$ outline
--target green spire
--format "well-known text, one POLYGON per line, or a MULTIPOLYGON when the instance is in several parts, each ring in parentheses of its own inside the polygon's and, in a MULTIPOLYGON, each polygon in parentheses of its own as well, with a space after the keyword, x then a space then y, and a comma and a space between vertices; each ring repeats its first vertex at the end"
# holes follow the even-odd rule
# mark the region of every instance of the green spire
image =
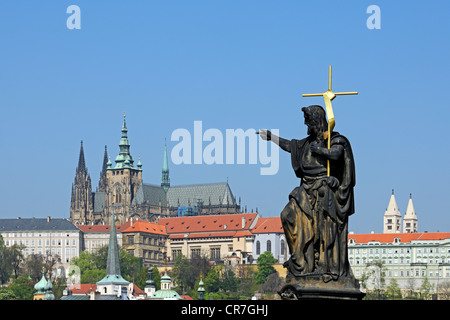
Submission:
POLYGON ((130 168, 134 168, 133 165, 134 161, 130 153, 130 144, 128 140, 127 133, 128 132, 126 124, 126 117, 124 113, 124 117, 122 129, 122 134, 121 139, 119 145, 119 150, 120 148, 119 154, 116 158, 115 160, 116 164, 114 168, 115 169, 130 168))
POLYGON ((142 164, 140 158, 140 154, 139 156, 139 160, 137 164, 137 166, 138 170, 142 170, 142 164))
POLYGON ((114 207, 113 209, 111 217, 110 233, 110 237, 108 247, 107 265, 106 274, 104 278, 96 283, 99 284, 111 283, 118 284, 128 284, 129 282, 122 278, 120 268, 119 250, 117 240, 116 228, 115 226, 114 207))
POLYGON ((168 165, 167 146, 165 141, 164 156, 162 171, 162 174, 161 185, 166 192, 167 192, 170 186, 169 170, 168 165))
POLYGON ((202 280, 202 275, 200 275, 199 287, 197 291, 197 296, 198 300, 204 300, 205 298, 205 293, 204 284, 202 280))

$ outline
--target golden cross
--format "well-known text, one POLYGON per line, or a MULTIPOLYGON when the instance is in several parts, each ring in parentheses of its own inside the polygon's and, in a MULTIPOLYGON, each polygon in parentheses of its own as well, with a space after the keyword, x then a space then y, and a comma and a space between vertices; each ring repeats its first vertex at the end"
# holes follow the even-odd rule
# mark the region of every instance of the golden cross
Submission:
MULTIPOLYGON (((337 95, 355 95, 359 92, 335 92, 337 93, 332 92, 332 67, 330 64, 329 69, 328 85, 328 89, 325 93, 303 94, 302 97, 323 96, 324 98, 326 108, 326 112, 328 120, 328 131, 324 133, 324 139, 328 139, 327 146, 329 150, 331 146, 331 139, 328 137, 331 137, 331 133, 335 126, 335 120, 331 102, 337 95)), ((328 177, 330 174, 330 165, 328 160, 327 162, 327 167, 328 177)))

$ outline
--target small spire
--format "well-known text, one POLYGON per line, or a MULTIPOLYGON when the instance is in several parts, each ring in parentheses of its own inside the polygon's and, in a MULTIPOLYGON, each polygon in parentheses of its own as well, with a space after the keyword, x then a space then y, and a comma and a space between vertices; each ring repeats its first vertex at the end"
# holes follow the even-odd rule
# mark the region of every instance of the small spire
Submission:
POLYGON ((79 160, 77 170, 77 172, 82 171, 86 171, 85 159, 84 155, 83 140, 81 140, 80 152, 79 156, 79 160))
POLYGON ((170 187, 170 179, 169 174, 168 161, 167 150, 166 139, 165 141, 164 154, 162 171, 161 186, 167 192, 170 187))
POLYGON ((142 170, 141 156, 139 153, 139 160, 137 164, 137 168, 140 170, 142 170))

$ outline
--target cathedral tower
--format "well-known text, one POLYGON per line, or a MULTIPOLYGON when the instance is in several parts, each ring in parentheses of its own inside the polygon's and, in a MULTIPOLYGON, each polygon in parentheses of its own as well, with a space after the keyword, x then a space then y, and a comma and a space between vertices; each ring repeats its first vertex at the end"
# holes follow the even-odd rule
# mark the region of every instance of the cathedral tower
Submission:
POLYGON ((136 169, 134 166, 134 161, 130 153, 130 144, 128 140, 125 115, 124 116, 121 139, 119 145, 119 153, 115 160, 115 166, 113 167, 110 161, 107 162, 106 175, 106 195, 105 200, 106 216, 103 216, 103 222, 108 224, 113 207, 117 219, 120 223, 124 223, 131 215, 131 203, 142 181, 142 166, 139 161, 136 169))
POLYGON ((413 233, 418 232, 418 219, 414 208, 412 199, 412 195, 410 193, 410 197, 405 215, 403 221, 403 232, 406 233, 413 233))
POLYGON ((387 208, 384 215, 384 224, 383 233, 400 233, 401 231, 401 214, 398 208, 394 194, 394 190, 392 190, 392 194, 387 208))
POLYGON ((81 224, 86 224, 91 220, 91 216, 93 212, 93 200, 92 193, 91 180, 90 176, 86 167, 84 153, 83 145, 83 141, 81 141, 80 151, 78 164, 74 181, 72 185, 71 201, 70 214, 70 219, 72 223, 81 224))

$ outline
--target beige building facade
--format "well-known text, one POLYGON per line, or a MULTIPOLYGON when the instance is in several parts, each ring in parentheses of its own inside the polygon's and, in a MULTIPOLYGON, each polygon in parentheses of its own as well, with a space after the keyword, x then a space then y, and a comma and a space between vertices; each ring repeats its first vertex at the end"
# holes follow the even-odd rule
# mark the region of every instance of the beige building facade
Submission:
POLYGON ((216 215, 184 217, 160 219, 157 224, 165 227, 168 234, 167 250, 168 260, 173 261, 176 259, 177 255, 182 254, 189 259, 198 256, 203 256, 214 262, 219 263, 226 261, 229 263, 244 264, 252 263, 253 255, 253 245, 255 236, 251 232, 260 217, 258 213, 248 213, 244 214, 216 215))

